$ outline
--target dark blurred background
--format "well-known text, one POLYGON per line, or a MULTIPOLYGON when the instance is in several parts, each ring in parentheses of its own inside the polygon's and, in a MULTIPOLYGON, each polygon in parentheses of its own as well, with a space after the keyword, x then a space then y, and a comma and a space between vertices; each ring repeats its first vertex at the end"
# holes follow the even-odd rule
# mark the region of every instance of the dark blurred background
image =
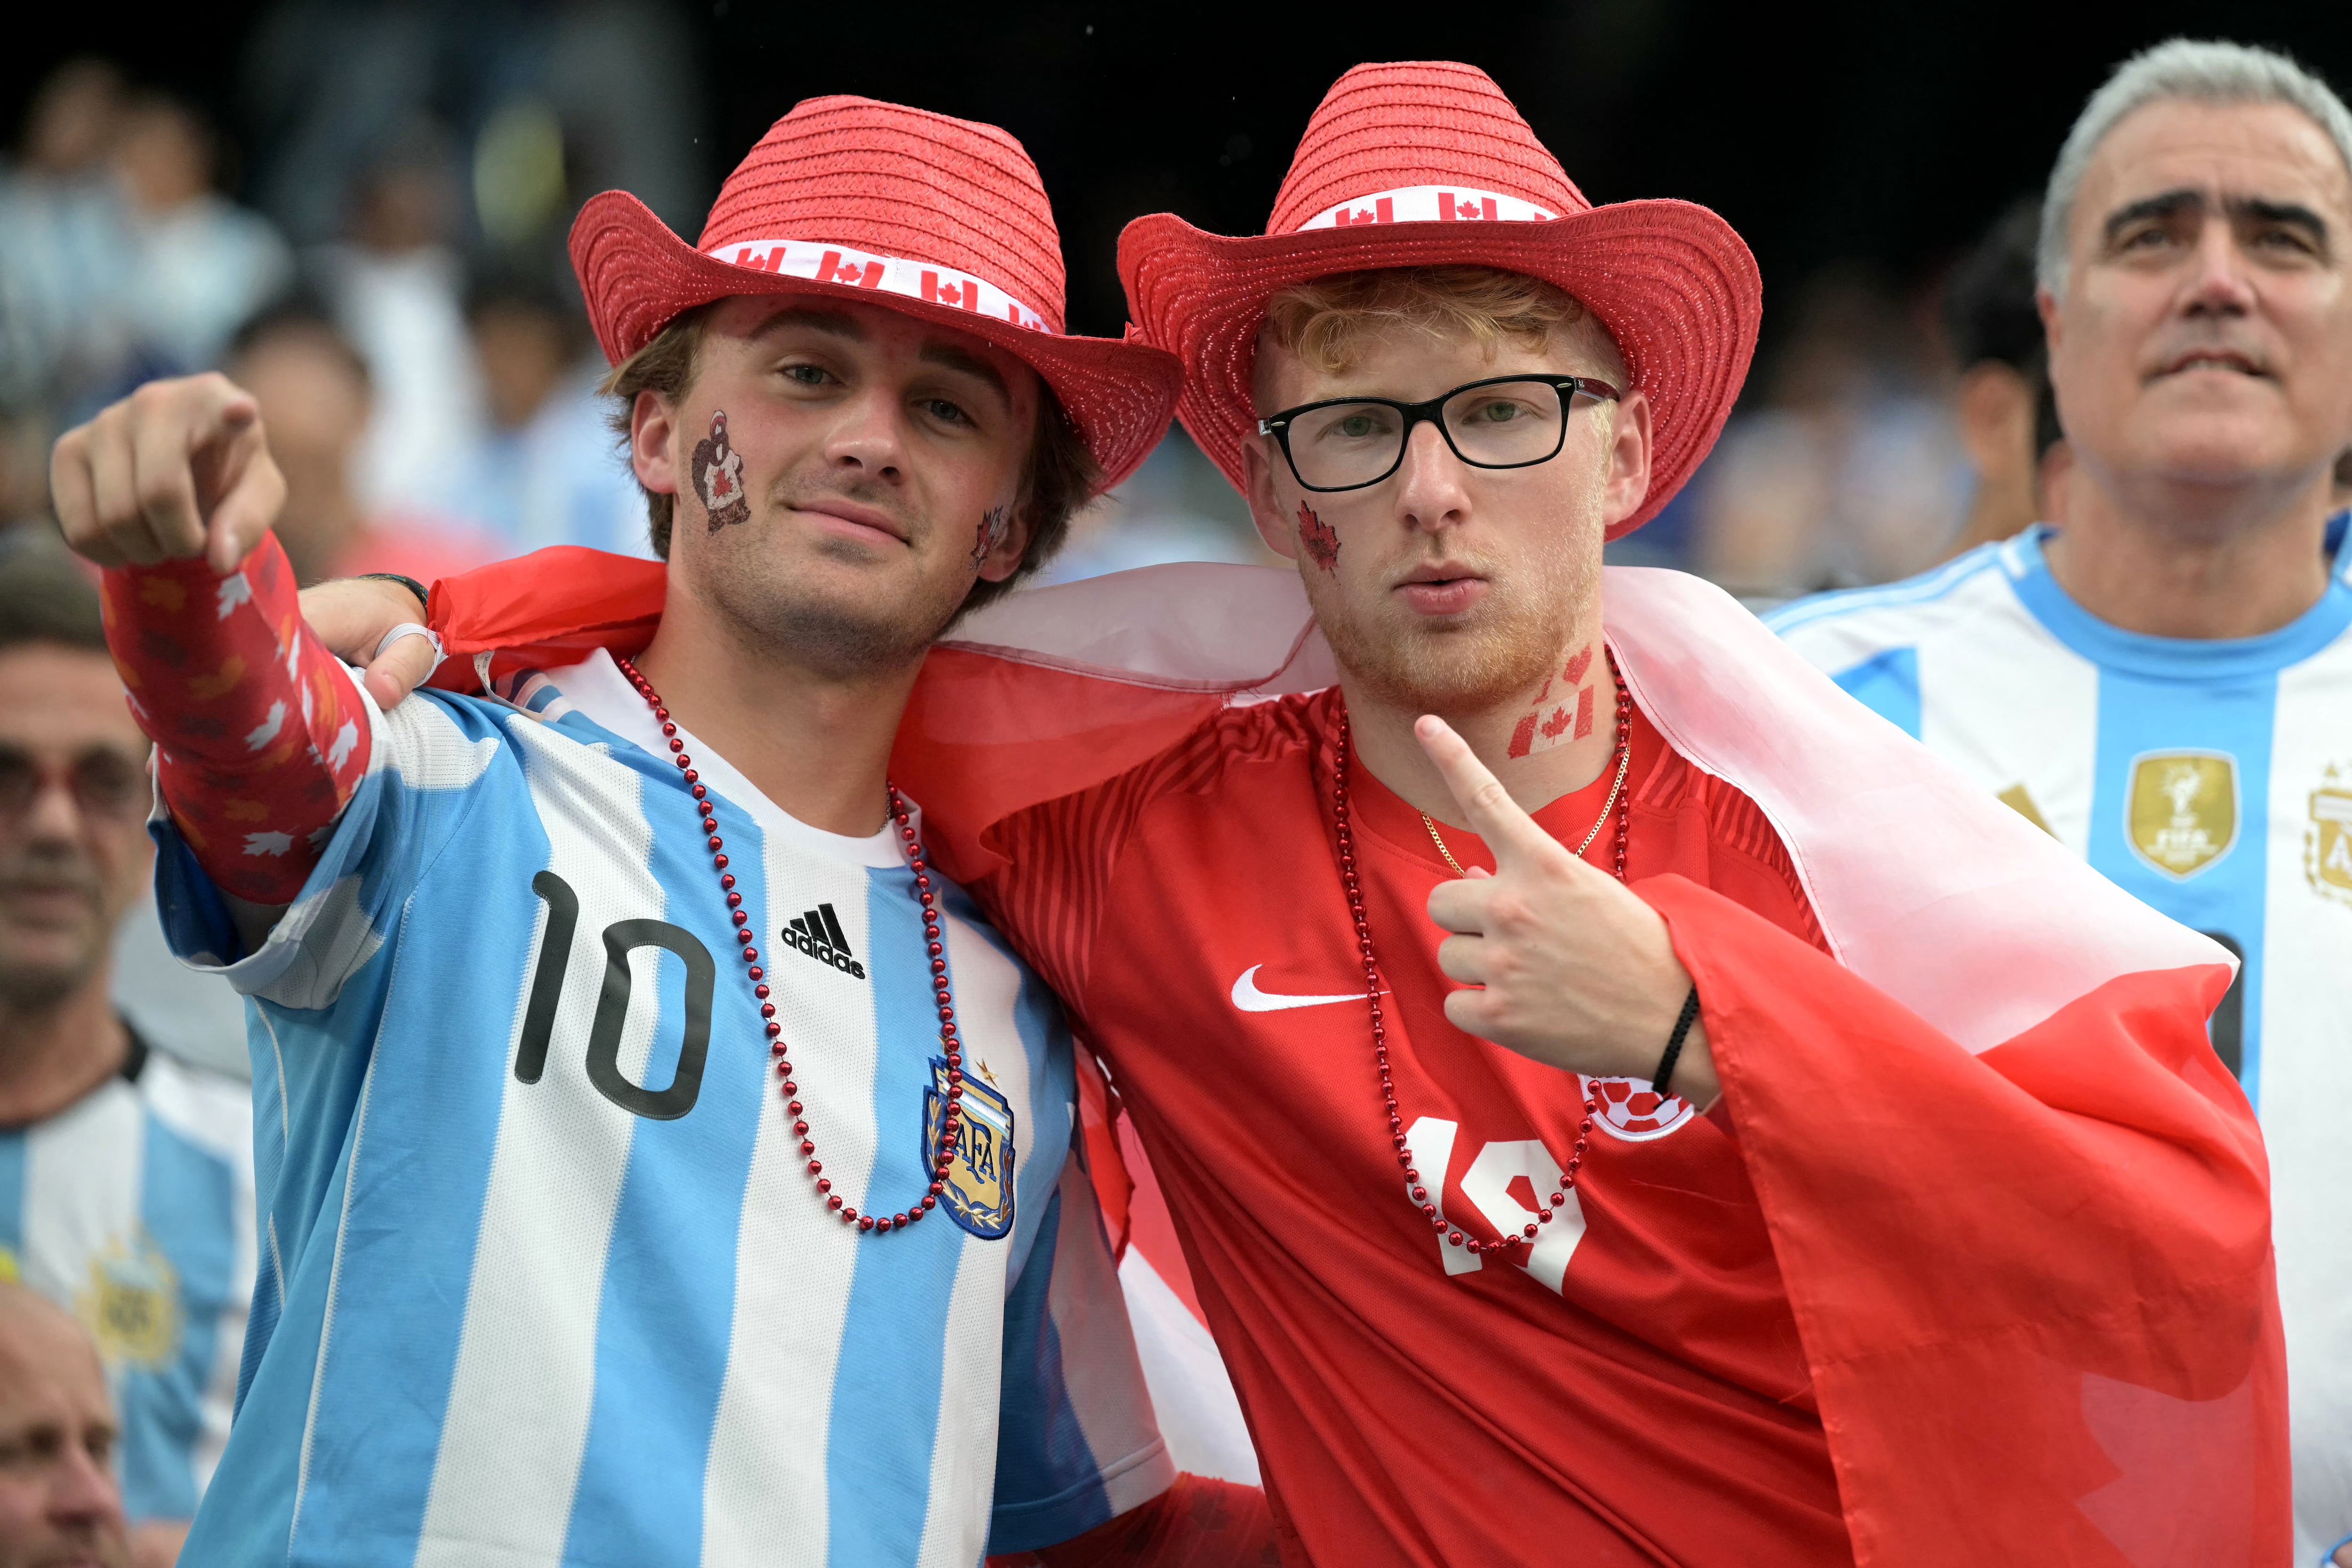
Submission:
MULTIPOLYGON (((1125 319, 1111 258, 1123 222, 1161 209, 1224 233, 1259 230, 1299 131, 1333 77, 1363 58, 1457 58, 1489 70, 1594 202, 1674 195, 1716 207, 1749 240, 1766 278, 1766 338, 1738 419, 1687 494, 1619 554, 1695 567, 1756 598, 1906 574, 1949 551, 1991 489, 1966 377, 1988 355, 2014 369, 2030 407, 2039 376, 2023 257, 2032 226, 2012 209, 2038 193, 2067 124, 2115 61, 2179 32, 2281 47, 2340 86, 2352 75, 2352 15, 2337 6, 1755 5, 1683 0, 1579 0, 1539 5, 1026 6, 479 1, 406 5, 279 0, 56 31, 0 58, 10 159, 0 179, 0 409, 6 416, 5 507, 17 518, 44 509, 42 449, 57 430, 149 374, 223 363, 252 384, 300 463, 288 539, 305 574, 401 563, 420 577, 474 558, 564 541, 643 550, 642 513, 596 419, 593 354, 563 260, 562 235, 581 200, 612 185, 633 190, 690 240, 720 179, 771 121, 803 96, 856 91, 1002 124, 1027 145, 1056 204, 1070 274, 1070 329, 1115 334, 1125 319)), ((1259 559, 1238 503, 1179 436, 1075 542, 1063 577, 1176 556, 1259 559)))

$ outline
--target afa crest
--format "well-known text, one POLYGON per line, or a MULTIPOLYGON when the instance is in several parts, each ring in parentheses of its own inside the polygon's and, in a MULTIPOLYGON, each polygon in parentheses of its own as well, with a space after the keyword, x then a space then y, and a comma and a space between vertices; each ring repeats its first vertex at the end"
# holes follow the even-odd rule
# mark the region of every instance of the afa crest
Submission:
MULTIPOLYGON (((1015 1117, 1009 1101, 976 1072, 967 1072, 962 1087, 960 1123, 952 1163, 945 1177, 940 1204, 960 1226, 983 1239, 998 1239, 1009 1233, 1014 1219, 1015 1117)), ((932 1079, 925 1092, 923 1157, 927 1164, 937 1148, 949 1089, 948 1065, 943 1056, 931 1058, 932 1079)))
POLYGON ((2306 876, 2315 892, 2352 904, 2352 768, 2327 767, 2320 787, 2311 793, 2305 846, 2306 876))
POLYGON ((127 1245, 119 1238, 91 1258, 87 1285, 76 1296, 77 1314, 94 1340, 108 1366, 159 1370, 168 1365, 179 1351, 183 1328, 179 1279, 168 1260, 142 1235, 127 1245))
POLYGON ((2241 818, 2235 759, 2228 753, 2200 751, 2141 754, 2132 761, 2126 809, 2126 837, 2135 853, 2151 868, 2175 879, 2186 879, 2225 856, 2235 844, 2241 818))

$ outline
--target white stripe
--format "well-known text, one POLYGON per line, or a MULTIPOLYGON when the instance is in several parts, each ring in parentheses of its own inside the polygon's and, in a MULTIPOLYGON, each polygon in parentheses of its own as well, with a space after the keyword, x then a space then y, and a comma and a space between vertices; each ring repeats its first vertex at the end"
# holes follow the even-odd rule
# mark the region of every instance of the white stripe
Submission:
MULTIPOLYGON (((985 1552, 994 1478, 1002 1376, 1005 1287, 1002 1258, 1008 1242, 984 1243, 965 1237, 944 1324, 943 1378, 930 1461, 927 1514, 917 1559, 918 1568, 970 1568, 985 1552)), ((954 1223, 935 1213, 938 1223, 954 1223)))
POLYGON ((1179 1470, 1251 1486, 1262 1484, 1259 1464, 1227 1370, 1212 1335, 1163 1280, 1139 1247, 1129 1246, 1118 1271, 1153 1411, 1172 1465, 1179 1470))
POLYGON ((215 1470, 228 1434, 257 1262, 249 1090, 243 1084, 212 1074, 195 1072, 167 1058, 152 1056, 140 1081, 141 1093, 160 1121, 225 1163, 231 1174, 230 1220, 233 1251, 227 1290, 216 1321, 213 1360, 202 1399, 201 1427, 188 1455, 199 1497, 215 1470))
MULTIPOLYGON (((859 1249, 859 1237, 821 1205, 774 1088, 766 1089, 739 1227, 733 1334, 705 1473, 703 1563, 716 1568, 829 1561, 828 1463, 833 1390, 859 1249)), ((852 948, 874 968, 866 870, 836 858, 799 854, 783 836, 763 833, 762 875, 747 892, 785 1040, 793 1053, 802 1099, 821 1135, 824 1173, 848 1205, 863 1207, 877 1147, 874 1084, 877 1047, 870 981, 864 982, 772 945, 785 920, 820 903, 832 902, 852 948)), ((743 984, 732 960, 721 954, 722 984, 743 984)), ((695 751, 698 770, 711 753, 695 751)))
POLYGON ((2099 671, 2096 665, 2065 647, 2023 607, 2005 576, 1987 574, 1942 604, 1912 612, 1921 626, 1918 656, 1921 741, 1991 795, 2022 787, 2054 837, 2078 857, 2087 857, 2095 775, 2099 671))
POLYGON ((25 1215, 20 1274, 23 1284, 70 1308, 89 1288, 91 1258, 110 1243, 129 1244, 138 1237, 145 1142, 142 1107, 133 1089, 119 1079, 111 1079, 68 1110, 33 1127, 25 1138, 25 1215))
POLYGON ((2314 794, 2324 787, 2352 791, 2352 633, 2280 675, 2272 749, 2262 994, 2246 1000, 2261 1019, 2260 1117, 2270 1161, 2278 1289, 2289 1371, 2291 1432, 2298 1521, 2330 1543, 2352 1526, 2352 1458, 2344 1439, 2352 1427, 2352 1139, 2346 1136, 2345 1111, 2352 1103, 2352 893, 2321 877, 2314 794))
MULTIPOLYGON (((667 902, 649 868, 653 834, 642 809, 639 775, 557 732, 521 723, 509 725, 539 819, 550 840, 549 868, 571 885, 580 908, 542 1076, 528 1086, 502 1074, 503 1097, 455 1368, 417 1556, 418 1568, 457 1567, 497 1551, 551 1563, 562 1554, 593 1396, 597 1331, 605 1259, 637 1118, 600 1093, 587 1078, 586 1049, 605 963, 601 932, 614 921, 660 917, 667 902), (529 1459, 519 1458, 517 1442, 528 1434, 529 1459)), ((657 989, 639 984, 622 1034, 619 1062, 638 1081, 661 1011, 648 1002, 657 989)), ((535 941, 519 978, 506 1059, 512 1060, 537 961, 535 941)), ((633 977, 644 983, 651 973, 633 960, 633 977)))
POLYGON ((1300 223, 1297 231, 1405 222, 1547 221, 1559 215, 1519 197, 1462 185, 1422 185, 1371 193, 1339 203, 1300 223))
POLYGON ((1062 1201, 1048 1303, 1059 1346, 1064 1388, 1104 1486, 1113 1515, 1141 1505, 1172 1483, 1175 1470, 1159 1434, 1118 1279, 1109 1255, 1090 1178, 1074 1157, 1065 1163, 1059 1183, 1062 1201))
POLYGON ((708 253, 716 258, 744 268, 872 289, 958 308, 1043 332, 1054 331, 1038 312, 989 281, 940 264, 858 251, 841 245, 779 238, 767 238, 725 244, 708 253))

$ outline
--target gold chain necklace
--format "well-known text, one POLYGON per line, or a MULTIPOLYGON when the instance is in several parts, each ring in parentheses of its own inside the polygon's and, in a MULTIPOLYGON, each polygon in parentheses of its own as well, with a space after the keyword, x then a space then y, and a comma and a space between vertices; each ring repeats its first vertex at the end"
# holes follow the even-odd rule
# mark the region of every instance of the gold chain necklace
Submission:
MULTIPOLYGON (((1620 684, 1616 767, 1612 787, 1590 831, 1574 853, 1580 858, 1585 858, 1603 825, 1610 820, 1624 783, 1630 761, 1630 718, 1620 684)), ((1420 816, 1437 850, 1457 877, 1466 877, 1467 873, 1450 850, 1433 818, 1424 811, 1420 816)), ((1615 685, 1613 653, 1608 660, 1615 685)), ((1622 876, 1622 854, 1617 874, 1622 876)))

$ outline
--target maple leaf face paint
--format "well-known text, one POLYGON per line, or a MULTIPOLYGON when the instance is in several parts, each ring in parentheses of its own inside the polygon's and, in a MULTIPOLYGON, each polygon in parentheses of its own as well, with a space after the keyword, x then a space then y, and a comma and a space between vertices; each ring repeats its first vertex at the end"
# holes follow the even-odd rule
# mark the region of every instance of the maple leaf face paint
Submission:
POLYGON ((709 531, 715 533, 728 525, 749 521, 751 513, 743 485, 742 457, 730 446, 727 416, 724 411, 714 411, 709 435, 693 449, 690 468, 695 490, 707 513, 709 531))
POLYGON ((1310 560, 1326 572, 1336 572, 1339 549, 1339 541, 1335 530, 1321 521, 1303 501, 1298 508, 1298 536, 1301 547, 1310 560))
POLYGON ((1010 509, 1008 505, 1000 505, 986 511, 980 520, 971 556, 971 564, 977 571, 1004 541, 1010 527, 1010 509))

